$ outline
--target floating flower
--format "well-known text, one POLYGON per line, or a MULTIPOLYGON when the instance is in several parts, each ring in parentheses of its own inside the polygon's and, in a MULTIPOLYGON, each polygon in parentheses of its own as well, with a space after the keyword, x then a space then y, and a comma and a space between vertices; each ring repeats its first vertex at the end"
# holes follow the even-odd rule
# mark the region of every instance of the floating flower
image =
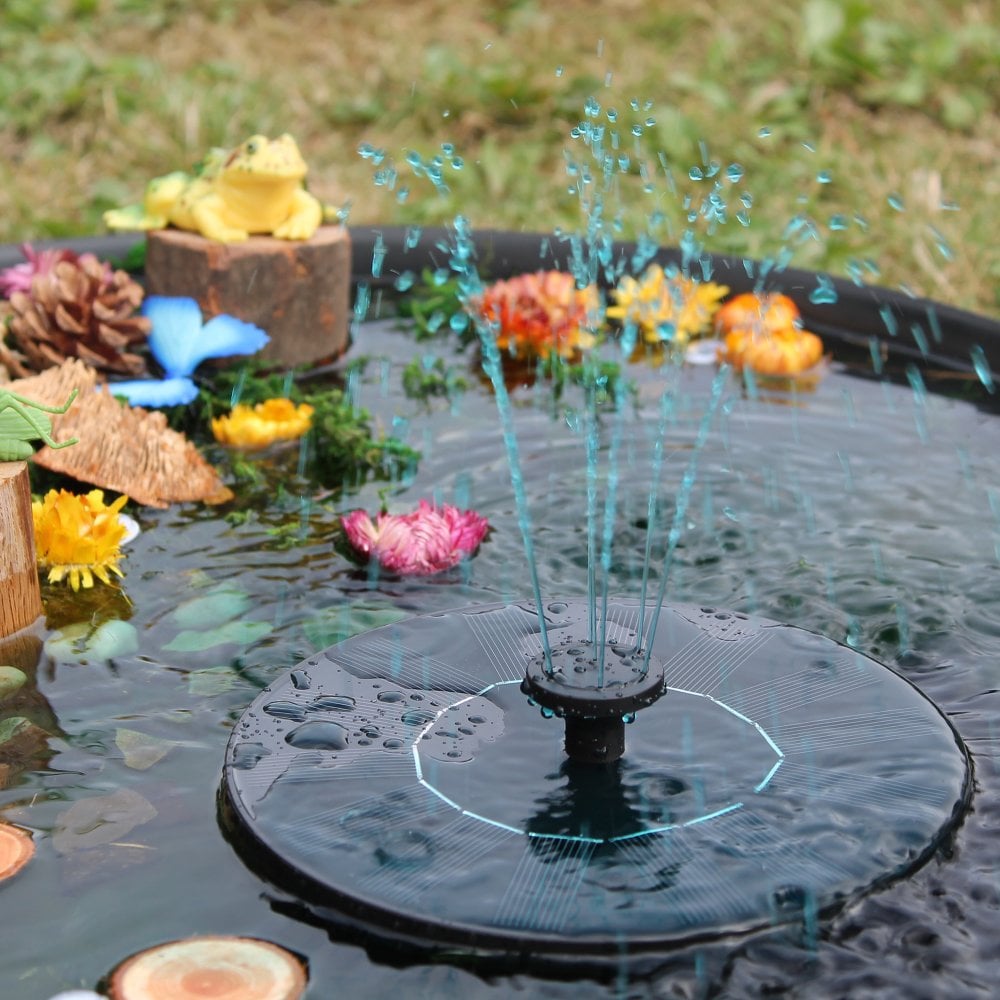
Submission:
POLYGON ((213 433, 217 441, 231 446, 254 449, 262 448, 278 441, 294 440, 309 431, 314 408, 306 403, 295 405, 290 399, 274 397, 252 407, 241 404, 234 406, 230 414, 212 419, 211 424, 213 433))
POLYGON ((190 377, 198 365, 206 359, 251 354, 263 348, 270 340, 265 332, 256 326, 225 314, 218 315, 203 324, 200 307, 192 297, 149 296, 144 302, 142 312, 153 323, 148 342, 151 352, 164 371, 164 379, 115 382, 110 387, 113 394, 126 397, 132 405, 154 407, 189 403, 197 396, 198 388, 190 377))
POLYGON ((759 375, 783 378, 802 375, 815 368, 823 360, 823 344, 818 336, 801 328, 799 310, 793 301, 785 295, 774 293, 765 294, 745 293, 735 297, 720 309, 716 317, 716 329, 723 342, 718 358, 730 364, 738 371, 748 369, 759 375))
POLYGON ((109 572, 123 576, 118 564, 122 556, 121 546, 128 530, 118 516, 128 497, 121 496, 110 505, 105 505, 102 491, 96 489, 82 496, 63 490, 50 490, 42 500, 33 502, 32 507, 38 563, 49 570, 47 580, 56 584, 67 578, 74 591, 93 586, 95 576, 107 585, 111 583, 109 572))
POLYGON ((636 324, 644 342, 651 344, 670 342, 681 345, 707 331, 720 301, 729 291, 728 287, 711 282, 699 282, 679 274, 667 275, 659 265, 652 264, 638 280, 626 275, 612 292, 616 303, 607 309, 606 315, 625 324, 636 324))
POLYGON ((766 334, 797 327, 800 323, 800 313, 793 300, 787 296, 779 293, 760 294, 749 292, 734 296, 719 309, 715 317, 716 332, 722 336, 739 329, 744 329, 756 334, 766 334))
POLYGON ((496 343, 500 348, 522 357, 548 357, 552 352, 567 358, 593 345, 595 337, 587 330, 594 325, 600 301, 595 286, 578 289, 572 274, 556 271, 540 271, 497 282, 487 288, 476 306, 481 317, 496 326, 496 343))
POLYGON ((378 562, 383 569, 403 575, 429 575, 454 567, 463 557, 474 553, 489 529, 488 521, 473 511, 464 511, 446 504, 438 508, 421 499, 417 511, 404 515, 378 514, 374 523, 364 510, 355 510, 341 519, 349 541, 354 548, 378 562))
POLYGON ((47 276, 53 273, 58 263, 65 262, 89 266, 96 265, 104 271, 105 283, 110 283, 114 272, 109 263, 101 264, 93 253, 78 255, 70 249, 44 249, 37 251, 29 244, 25 243, 20 247, 26 259, 25 262, 0 270, 0 294, 8 298, 15 292, 30 293, 35 276, 47 276))

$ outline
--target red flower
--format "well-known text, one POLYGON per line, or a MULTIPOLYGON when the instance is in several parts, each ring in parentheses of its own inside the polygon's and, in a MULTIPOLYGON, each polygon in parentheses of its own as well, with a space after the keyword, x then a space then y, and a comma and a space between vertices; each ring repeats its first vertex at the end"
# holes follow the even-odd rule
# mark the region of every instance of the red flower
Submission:
POLYGON ((499 281, 488 287, 476 305, 481 316, 497 326, 496 341, 498 346, 522 357, 547 357, 554 352, 563 357, 570 357, 594 344, 594 336, 587 330, 598 324, 599 299, 595 286, 578 289, 572 274, 556 271, 540 271, 499 281))

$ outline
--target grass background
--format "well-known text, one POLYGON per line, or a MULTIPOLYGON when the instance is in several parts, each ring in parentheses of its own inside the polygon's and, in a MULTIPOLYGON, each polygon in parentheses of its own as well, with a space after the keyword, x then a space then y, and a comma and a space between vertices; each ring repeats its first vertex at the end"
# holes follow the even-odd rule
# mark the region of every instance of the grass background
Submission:
POLYGON ((787 250, 796 266, 872 280, 996 316, 1000 311, 1000 253, 996 239, 1000 185, 1000 12, 990 0, 771 0, 764 6, 737 0, 559 0, 485 0, 478 5, 417 0, 3 0, 0 35, 0 242, 100 233, 102 210, 138 200, 150 176, 192 166, 211 145, 233 145, 255 132, 294 134, 311 166, 310 189, 329 202, 350 203, 352 223, 442 223, 461 211, 478 227, 542 230, 582 228, 580 170, 591 171, 584 198, 602 184, 601 166, 570 131, 584 121, 605 126, 604 150, 613 154, 605 213, 619 235, 674 243, 719 180, 728 206, 725 224, 696 217, 693 226, 709 249, 758 257, 787 250), (437 155, 447 191, 427 180, 437 155), (753 196, 744 224, 736 219, 744 193, 753 196), (714 179, 691 179, 690 168, 707 172, 719 164, 714 179), (733 162, 744 170, 739 182, 725 176, 733 162), (447 143, 464 162, 451 167, 447 143), (586 114, 591 97, 601 110, 586 114))

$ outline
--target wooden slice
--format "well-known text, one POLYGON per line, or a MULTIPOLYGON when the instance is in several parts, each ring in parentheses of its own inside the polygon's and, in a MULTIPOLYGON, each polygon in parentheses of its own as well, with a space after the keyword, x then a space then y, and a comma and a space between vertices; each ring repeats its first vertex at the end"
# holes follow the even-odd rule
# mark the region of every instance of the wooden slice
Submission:
POLYGON ((299 1000, 306 987, 306 974, 299 960, 286 951, 270 943, 254 939, 224 936, 209 936, 171 942, 154 947, 130 957, 117 967, 110 980, 110 1000, 299 1000))
POLYGON ((31 503, 31 490, 27 464, 23 462, 0 462, 0 536, 3 540, 4 554, 0 568, 0 638, 11 635, 33 623, 43 613, 37 572, 31 503))
POLYGON ((12 877, 24 867, 34 854, 35 850, 33 840, 27 832, 8 824, 0 823, 0 882, 12 877))

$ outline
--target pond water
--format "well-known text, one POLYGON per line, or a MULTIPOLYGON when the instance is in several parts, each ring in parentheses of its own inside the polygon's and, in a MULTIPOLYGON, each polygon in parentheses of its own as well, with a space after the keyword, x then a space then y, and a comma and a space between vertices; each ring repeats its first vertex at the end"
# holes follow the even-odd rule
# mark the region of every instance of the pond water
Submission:
MULTIPOLYGON (((51 754, 0 794, 2 817, 34 831, 38 852, 30 867, 2 887, 5 935, 0 977, 7 1000, 45 997, 72 986, 92 987, 124 957, 160 941, 201 933, 249 935, 271 940, 309 959, 311 997, 407 994, 414 997, 787 995, 990 996, 996 979, 995 936, 1000 920, 1000 890, 994 845, 1000 818, 1000 779, 995 758, 1000 729, 1000 429, 989 397, 959 379, 917 393, 907 379, 873 378, 868 361, 837 350, 832 369, 814 393, 755 398, 731 380, 697 456, 697 471, 667 589, 668 600, 714 605, 794 624, 850 645, 900 671, 944 711, 973 754, 977 793, 959 830, 918 873, 854 902, 830 919, 682 949, 635 969, 623 964, 610 981, 568 981, 425 962, 327 934, 290 901, 247 869, 220 830, 216 799, 226 744, 242 712, 267 684, 331 642, 405 616, 530 597, 497 413, 490 390, 468 372, 469 390, 452 403, 411 401, 400 392, 400 370, 411 357, 445 352, 440 343, 419 344, 395 321, 361 326, 349 358, 371 357, 357 386, 359 403, 424 454, 413 477, 386 492, 391 510, 408 510, 423 496, 474 508, 489 518, 494 531, 471 561, 438 577, 403 580, 374 576, 337 552, 339 514, 359 506, 376 511, 385 483, 368 483, 351 496, 307 500, 311 486, 295 478, 295 452, 264 459, 256 513, 240 520, 195 504, 139 513, 142 533, 127 551, 126 603, 96 596, 53 625, 78 627, 48 634, 30 710, 51 733, 51 754)), ((586 593, 585 461, 572 386, 558 403, 543 380, 512 393, 544 595, 578 597, 586 593)), ((697 367, 659 369, 639 363, 626 368, 637 384, 636 404, 625 408, 611 593, 635 597, 643 560, 651 452, 663 390, 671 388, 673 404, 666 440, 660 523, 671 523, 677 491, 702 427, 714 371, 697 367)), ((610 410, 601 418, 604 455, 615 423, 610 410)))

